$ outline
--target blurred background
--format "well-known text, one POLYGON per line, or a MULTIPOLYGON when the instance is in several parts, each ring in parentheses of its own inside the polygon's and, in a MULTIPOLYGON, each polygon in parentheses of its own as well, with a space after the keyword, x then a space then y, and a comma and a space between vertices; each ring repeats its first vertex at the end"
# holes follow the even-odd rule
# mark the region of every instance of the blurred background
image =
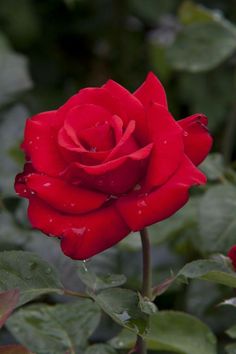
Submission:
MULTIPOLYGON (((26 218, 26 203, 15 196, 13 186, 15 174, 21 170, 24 159, 19 147, 23 134, 25 119, 35 113, 57 108, 74 93, 85 86, 99 86, 111 77, 132 91, 142 83, 148 71, 152 70, 161 80, 166 89, 170 110, 177 120, 197 112, 205 113, 209 119, 209 128, 214 138, 214 146, 211 154, 201 166, 208 177, 208 186, 193 190, 191 200, 184 208, 168 220, 150 228, 153 250, 154 282, 160 282, 189 261, 210 256, 216 253, 226 254, 231 245, 236 244, 236 45, 236 0, 213 0, 191 1, 165 0, 7 0, 0 3, 0 232, 0 250, 24 249, 33 251, 52 263, 61 271, 65 285, 73 289, 81 288, 74 263, 62 255, 58 244, 30 228, 26 218)), ((168 292, 158 298, 157 305, 160 309, 173 309, 187 312, 196 316, 209 325, 219 338, 219 353, 234 353, 225 350, 225 346, 232 341, 224 331, 236 323, 236 309, 215 306, 222 300, 233 295, 233 290, 199 280, 193 280, 188 285, 180 283, 171 287, 168 292)), ((91 262, 98 272, 108 272, 125 273, 129 279, 127 286, 137 288, 140 283, 140 244, 138 235, 134 234, 115 247, 95 257, 91 262)), ((106 341, 120 330, 105 317, 92 341, 106 341)), ((0 343, 15 342, 9 333, 4 329, 0 335, 0 343)), ((42 301, 53 302, 56 298, 46 297, 42 301)))

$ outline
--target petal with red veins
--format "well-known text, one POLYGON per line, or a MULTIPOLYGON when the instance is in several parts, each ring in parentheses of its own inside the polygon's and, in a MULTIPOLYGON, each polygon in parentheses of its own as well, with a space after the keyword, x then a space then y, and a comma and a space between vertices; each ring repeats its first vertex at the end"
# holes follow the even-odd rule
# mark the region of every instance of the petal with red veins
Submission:
POLYGON ((116 205, 121 215, 132 230, 137 231, 147 226, 160 221, 169 217, 184 205, 188 201, 189 195, 189 187, 206 183, 206 177, 201 171, 197 169, 187 157, 185 157, 175 175, 170 178, 165 184, 149 193, 143 194, 136 194, 123 197, 117 200, 116 205))
POLYGON ((194 114, 194 115, 178 121, 178 124, 185 130, 183 141, 184 139, 184 150, 187 155, 195 165, 199 165, 205 158, 209 152, 212 146, 212 138, 208 131, 207 126, 208 121, 206 116, 202 114, 194 114))
POLYGON ((32 226, 51 236, 56 236, 61 238, 61 244, 63 252, 68 256, 74 259, 87 259, 100 252, 114 245, 126 236, 127 236, 130 231, 127 225, 126 225, 113 205, 107 207, 101 208, 96 211, 83 215, 70 216, 56 211, 38 198, 31 198, 28 211, 29 218, 32 226))
POLYGON ((151 187, 161 185, 175 172, 181 162, 184 154, 183 135, 183 131, 165 107, 157 104, 152 104, 147 111, 147 120, 150 139, 154 144, 153 150, 151 156, 146 178, 146 184, 151 187))
POLYGON ((140 101, 135 97, 127 90, 123 87, 114 81, 110 80, 102 86, 113 96, 118 100, 123 109, 127 114, 127 121, 123 120, 126 128, 130 120, 135 120, 136 124, 136 130, 135 134, 139 142, 143 144, 147 144, 147 135, 146 118, 144 108, 140 101))
POLYGON ((150 144, 134 152, 129 155, 118 158, 99 165, 93 166, 83 165, 79 163, 72 163, 63 173, 63 175, 67 180, 76 182, 77 179, 81 180, 82 184, 88 187, 91 187, 106 193, 115 194, 125 193, 134 186, 144 173, 153 144, 150 144))
POLYGON ((134 92, 134 96, 143 104, 145 108, 148 108, 151 103, 157 103, 164 106, 164 107, 168 108, 166 95, 165 90, 158 78, 151 72, 147 75, 147 77, 143 84, 134 92))
MULTIPOLYGON (((23 143, 23 148, 28 156, 31 158, 32 163, 36 170, 46 173, 50 175, 55 176, 59 173, 65 169, 66 165, 64 160, 59 150, 57 142, 57 130, 47 124, 43 124, 42 122, 29 119, 26 122, 24 142, 23 143)), ((52 112, 48 113, 51 117, 52 112)))
POLYGON ((32 192, 36 193, 37 197, 48 203, 52 207, 62 212, 75 214, 80 213, 85 213, 98 208, 102 206, 106 201, 108 196, 104 194, 95 191, 89 190, 71 185, 62 180, 50 177, 44 175, 34 174, 30 174, 27 179, 26 185, 28 189, 32 192))
POLYGON ((103 88, 92 87, 90 88, 86 88, 81 90, 76 94, 71 97, 63 106, 59 108, 58 113, 61 120, 63 120, 68 111, 72 109, 73 107, 84 104, 91 104, 102 107, 108 111, 113 115, 115 114, 119 116, 126 121, 127 120, 126 113, 122 108, 120 104, 108 91, 103 88))

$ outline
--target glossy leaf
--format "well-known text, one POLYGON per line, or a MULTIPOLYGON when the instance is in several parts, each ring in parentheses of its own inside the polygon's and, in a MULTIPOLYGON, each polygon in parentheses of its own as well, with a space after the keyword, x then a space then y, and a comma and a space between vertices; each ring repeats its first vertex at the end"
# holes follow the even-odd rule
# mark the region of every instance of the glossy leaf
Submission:
MULTIPOLYGON (((196 318, 185 313, 170 311, 160 311, 150 317, 150 328, 148 332, 145 336, 145 341, 146 339, 148 349, 174 352, 184 354, 216 354, 216 338, 209 328, 202 322, 196 318)), ((131 348, 134 346, 136 340, 135 335, 126 329, 124 329, 117 336, 110 340, 110 344, 116 349, 131 348)))
POLYGON ((139 297, 137 293, 133 291, 127 289, 117 288, 107 289, 102 291, 97 295, 91 294, 91 295, 98 305, 116 322, 122 326, 129 329, 137 334, 144 335, 148 328, 149 322, 148 320, 149 316, 141 310, 139 297))
POLYGON ((222 186, 216 186, 209 189, 203 197, 199 206, 199 226, 200 230, 199 241, 199 247, 204 252, 219 252, 226 253, 235 242, 236 224, 236 187, 231 185, 226 185, 222 186))
POLYGON ((84 299, 73 303, 61 304, 53 306, 41 304, 34 305, 30 305, 19 310, 13 314, 7 323, 7 327, 19 342, 34 351, 41 354, 45 353, 46 354, 52 353, 63 354, 67 353, 72 354, 76 353, 86 346, 87 340, 96 328, 100 319, 100 311, 97 305, 90 300, 84 299))
POLYGON ((217 260, 198 260, 187 264, 181 269, 177 275, 179 277, 183 276, 192 279, 196 278, 211 281, 216 283, 225 285, 231 287, 236 287, 236 273, 232 269, 228 263, 222 259, 222 261, 217 260))
POLYGON ((209 70, 214 68, 230 56, 236 48, 236 34, 221 24, 220 23, 212 22, 207 23, 203 22, 204 23, 194 23, 185 27, 177 36, 175 41, 172 46, 168 50, 168 59, 170 63, 175 69, 196 72, 209 70))
POLYGON ((19 289, 14 289, 12 290, 0 293, 0 328, 2 327, 5 322, 16 306, 19 300, 19 289))
POLYGON ((224 166, 223 157, 221 154, 217 153, 211 153, 200 166, 200 169, 205 173, 208 178, 208 180, 210 180, 214 181, 219 180, 223 178, 224 170, 224 166))
POLYGON ((115 287, 122 285, 126 282, 126 278, 124 275, 120 274, 109 274, 101 276, 97 276, 94 271, 90 268, 88 262, 81 262, 78 268, 78 272, 79 276, 83 283, 93 291, 95 292, 104 289, 108 288, 115 287))
POLYGON ((236 337, 236 325, 233 326, 227 330, 226 329, 226 333, 230 336, 228 337, 235 339, 236 337))
POLYGON ((196 318, 185 313, 170 311, 162 311, 150 317, 150 330, 145 338, 148 342, 148 348, 155 350, 163 350, 186 354, 217 354, 216 345, 216 338, 209 328, 202 322, 196 318))
POLYGON ((85 354, 116 354, 116 352, 110 345, 104 344, 96 344, 87 348, 85 354))
POLYGON ((33 253, 21 251, 6 251, 0 253, 0 289, 3 291, 15 288, 19 288, 20 292, 20 299, 18 305, 21 305, 43 294, 50 293, 62 293, 62 285, 59 279, 57 272, 46 262, 33 253))
POLYGON ((0 347, 0 354, 35 354, 24 347, 20 345, 8 345, 0 347))

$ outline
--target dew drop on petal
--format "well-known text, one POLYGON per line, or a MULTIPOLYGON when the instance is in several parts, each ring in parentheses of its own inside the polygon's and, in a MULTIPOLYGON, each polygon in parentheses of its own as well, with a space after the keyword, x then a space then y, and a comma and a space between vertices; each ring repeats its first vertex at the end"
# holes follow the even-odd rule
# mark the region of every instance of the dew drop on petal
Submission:
POLYGON ((51 185, 51 183, 47 182, 48 183, 44 183, 43 186, 46 187, 50 187, 51 185))
POLYGON ((162 143, 167 144, 167 140, 163 140, 165 141, 162 143))
POLYGON ((146 207, 147 205, 146 201, 145 200, 141 200, 137 202, 137 206, 140 207, 146 207))
POLYGON ((140 184, 136 184, 134 188, 134 190, 140 190, 141 189, 141 185, 140 184))
POLYGON ((186 131, 185 130, 183 135, 186 137, 190 134, 186 131))

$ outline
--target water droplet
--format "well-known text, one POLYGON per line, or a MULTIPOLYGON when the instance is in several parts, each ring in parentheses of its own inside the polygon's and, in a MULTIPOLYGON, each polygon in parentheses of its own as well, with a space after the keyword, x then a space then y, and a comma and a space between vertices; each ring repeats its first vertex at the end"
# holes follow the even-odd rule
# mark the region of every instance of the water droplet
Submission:
POLYGON ((27 193, 27 190, 25 189, 22 191, 25 193, 27 193))
POLYGON ((137 206, 140 207, 146 207, 147 205, 146 201, 145 200, 141 200, 137 202, 137 206))
POLYGON ((186 138, 189 134, 189 133, 185 131, 184 130, 184 134, 183 134, 186 138))
POLYGON ((53 270, 49 267, 47 268, 46 268, 45 272, 46 274, 50 274, 52 271, 53 270))
POLYGON ((134 190, 140 190, 141 189, 141 185, 140 184, 136 184, 134 188, 134 190))
POLYGON ((117 314, 116 314, 119 319, 123 322, 126 322, 130 320, 131 318, 131 317, 126 310, 121 313, 117 314))
POLYGON ((73 228, 71 229, 74 234, 78 236, 82 236, 86 231, 86 227, 83 227, 79 228, 73 228))
POLYGON ((142 211, 140 210, 138 210, 138 214, 141 215, 142 213, 142 211))
POLYGON ((124 343, 122 341, 118 341, 117 345, 120 347, 123 347, 124 343))
POLYGON ((43 184, 44 187, 48 187, 51 186, 51 183, 49 182, 43 184))
POLYGON ((49 220, 49 223, 52 223, 53 221, 53 219, 51 217, 49 220))
POLYGON ((36 194, 34 190, 33 192, 31 189, 30 193, 31 195, 35 195, 36 194))
POLYGON ((167 144, 167 140, 163 140, 165 141, 162 143, 167 144))
POLYGON ((72 207, 75 207, 75 203, 70 203, 71 208, 72 207))
POLYGON ((95 147, 90 147, 89 150, 91 152, 96 152, 97 150, 97 148, 95 147))
POLYGON ((41 138, 38 136, 37 135, 36 140, 39 140, 41 138))
POLYGON ((33 143, 30 139, 29 144, 30 145, 33 143))

